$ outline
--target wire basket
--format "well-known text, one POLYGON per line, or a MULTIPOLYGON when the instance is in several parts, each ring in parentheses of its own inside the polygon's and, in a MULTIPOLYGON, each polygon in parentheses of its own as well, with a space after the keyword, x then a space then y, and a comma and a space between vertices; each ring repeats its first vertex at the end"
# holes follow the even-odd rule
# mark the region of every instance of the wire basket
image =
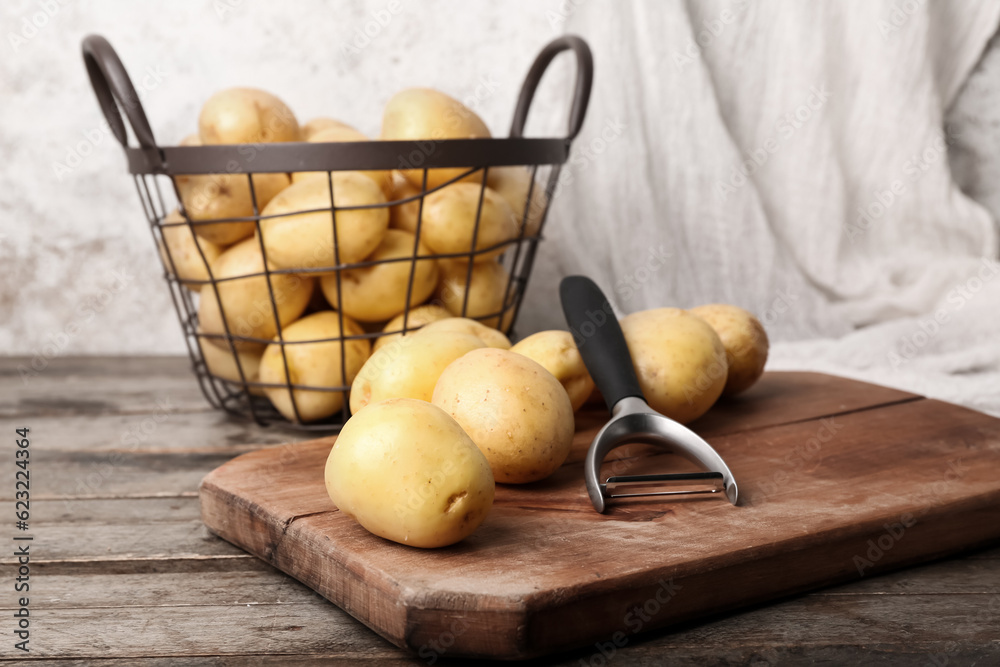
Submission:
POLYGON ((200 388, 211 405, 259 424, 288 423, 307 430, 338 431, 350 416, 348 396, 351 382, 347 361, 348 345, 368 346, 381 335, 410 333, 421 325, 410 313, 421 304, 411 302, 418 266, 429 261, 450 265, 460 281, 442 303, 456 316, 471 317, 509 333, 516 321, 559 174, 584 120, 592 83, 593 60, 586 42, 575 36, 558 37, 542 49, 523 82, 508 138, 320 143, 294 142, 283 143, 164 147, 157 145, 137 93, 117 54, 105 38, 93 34, 82 41, 83 56, 94 92, 111 130, 122 147, 160 256, 166 278, 200 388), (336 337, 285 339, 290 322, 280 313, 288 282, 321 280, 340 305, 345 272, 383 264, 409 262, 409 274, 399 328, 383 331, 381 323, 361 329, 346 321, 343 309, 317 304, 316 297, 299 314, 303 317, 316 310, 329 310, 338 323, 336 337), (401 257, 342 262, 340 253, 350 239, 338 238, 337 213, 402 206, 416 207, 413 251, 401 257), (234 275, 215 275, 201 239, 193 244, 207 276, 195 280, 178 272, 179 261, 165 236, 178 232, 192 237, 202 225, 251 225, 261 253, 261 269, 234 275), (268 258, 261 226, 271 219, 309 213, 329 214, 332 224, 332 263, 322 266, 276 268, 268 258), (479 192, 470 248, 459 252, 426 253, 421 240, 425 198, 457 181, 478 183, 479 192), (577 69, 567 133, 564 138, 524 138, 523 132, 531 102, 543 74, 555 56, 568 49, 575 53, 577 69), (524 166, 531 174, 522 210, 513 210, 520 221, 516 235, 485 247, 479 241, 483 205, 492 168, 524 166), (406 196, 383 203, 337 206, 336 172, 390 172, 404 167, 422 176, 422 185, 406 196), (325 173, 329 206, 270 215, 262 214, 263 174, 325 173), (252 207, 241 215, 191 218, 181 193, 185 180, 209 176, 234 187, 246 187, 252 207), (293 345, 324 345, 333 351, 333 367, 339 350, 339 380, 318 385, 297 383, 287 361, 293 345), (501 266, 507 278, 496 312, 469 312, 474 268, 488 262, 501 266), (260 307, 241 320, 225 312, 224 290, 235 285, 260 287, 260 307), (266 346, 279 346, 284 382, 261 382, 252 366, 254 355, 266 346), (317 419, 304 414, 304 401, 315 392, 340 394, 338 409, 317 419), (223 329, 209 330, 200 326, 199 307, 208 297, 214 300, 223 329), (428 171, 435 169, 459 170, 453 178, 428 188, 428 171), (124 112, 138 145, 130 148, 126 127, 119 109, 124 112), (283 415, 271 400, 289 401, 283 415), (258 319, 270 325, 254 327, 258 319))

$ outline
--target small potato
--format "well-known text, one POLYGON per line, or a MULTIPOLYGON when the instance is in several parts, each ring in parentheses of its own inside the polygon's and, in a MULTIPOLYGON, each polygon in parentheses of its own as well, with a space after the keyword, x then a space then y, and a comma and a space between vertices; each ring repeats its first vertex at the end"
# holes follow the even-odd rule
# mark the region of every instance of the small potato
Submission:
POLYGON ((312 136, 321 131, 333 128, 346 128, 353 129, 348 125, 336 119, 324 117, 318 117, 310 120, 300 127, 300 138, 304 141, 309 141, 312 136))
POLYGON ((189 289, 197 293, 201 290, 202 282, 209 279, 208 266, 222 253, 222 247, 208 240, 194 235, 184 219, 176 210, 164 218, 161 230, 163 239, 159 246, 160 254, 167 271, 178 278, 189 289))
MULTIPOLYGON (((425 304, 410 310, 409 315, 406 319, 408 334, 413 332, 412 330, 435 321, 453 317, 451 313, 441 306, 434 304, 425 304)), ((401 313, 388 322, 382 330, 385 335, 380 336, 374 344, 373 351, 377 351, 383 346, 402 336, 401 332, 404 322, 404 314, 401 313)))
MULTIPOLYGON (((224 340, 199 336, 201 353, 210 374, 224 380, 237 384, 242 388, 244 377, 247 383, 259 382, 259 370, 263 350, 243 350, 237 349, 235 357, 224 340), (225 348, 219 346, 221 343, 225 348), (241 378, 241 369, 243 374, 241 378)), ((247 389, 251 395, 264 396, 263 387, 247 385, 247 389)))
MULTIPOLYGON (((416 199, 390 207, 390 227, 410 232, 416 234, 418 219, 420 212, 420 199, 416 199)), ((393 175, 393 193, 389 195, 390 201, 397 201, 415 197, 421 193, 421 188, 410 183, 400 172, 396 171, 393 175)))
POLYGON ((532 188, 531 172, 523 167, 511 166, 509 167, 495 167, 490 169, 487 179, 488 187, 500 194, 509 205, 514 215, 519 235, 524 216, 527 207, 527 226, 523 233, 524 237, 532 237, 538 234, 546 207, 545 186, 537 181, 532 188), (530 203, 527 201, 530 189, 530 203))
POLYGON ((588 399, 594 390, 595 384, 589 373, 572 335, 568 331, 550 330, 536 333, 520 341, 510 349, 537 362, 556 377, 566 390, 574 410, 578 410, 588 399))
POLYGON ((232 88, 216 92, 204 105, 199 116, 199 134, 204 145, 227 144, 249 144, 298 141, 300 137, 299 125, 293 113, 279 98, 262 90, 247 88, 232 88))
POLYGON ((497 482, 508 483, 528 483, 546 478, 562 465, 570 451, 575 429, 573 409, 566 391, 554 376, 533 360, 509 350, 485 348, 471 351, 449 365, 441 375, 434 390, 432 402, 454 418, 486 456, 497 482))
POLYGON ((353 415, 369 404, 390 398, 412 398, 430 401, 438 377, 447 365, 470 351, 484 346, 481 340, 469 334, 448 332, 425 336, 419 332, 400 338, 382 347, 370 357, 356 377, 351 388, 350 406, 353 415))
MULTIPOLYGON (((264 352, 260 367, 260 380, 265 383, 284 384, 289 383, 319 388, 345 387, 350 385, 369 356, 370 344, 367 339, 333 340, 341 336, 340 319, 342 315, 332 311, 323 311, 305 317, 284 328, 281 335, 286 344, 272 343, 264 352), (345 365, 341 366, 341 352, 343 346, 345 365), (294 341, 322 341, 295 344, 294 341), (288 365, 288 376, 285 372, 285 358, 288 365)), ((345 391, 313 391, 305 389, 294 389, 290 392, 286 387, 265 387, 264 392, 281 414, 291 421, 309 422, 333 415, 343 407, 345 391)), ((344 335, 358 335, 363 332, 358 324, 344 316, 344 335)))
MULTIPOLYGON (((344 123, 337 126, 330 126, 315 132, 307 141, 311 143, 367 142, 371 141, 370 138, 344 123)), ((371 178, 380 188, 387 198, 392 196, 393 190, 392 171, 362 171, 356 172, 371 178)), ((306 179, 319 177, 326 181, 328 172, 296 172, 291 175, 291 181, 295 183, 306 179)))
MULTIPOLYGON (((358 320, 365 322, 382 322, 403 312, 406 307, 406 298, 412 271, 413 275, 409 306, 413 307, 427 300, 435 290, 439 275, 438 265, 436 259, 430 258, 414 262, 410 261, 396 261, 343 271, 340 278, 340 289, 343 305, 338 301, 337 284, 337 273, 326 274, 321 278, 320 285, 326 299, 335 308, 358 320)), ((398 230, 389 229, 374 253, 367 257, 367 261, 380 261, 413 257, 416 238, 413 234, 398 230)), ((417 254, 422 257, 430 254, 428 249, 420 243, 417 254)))
POLYGON ((725 348, 728 365, 728 373, 723 395, 735 395, 744 391, 756 383, 763 373, 769 350, 769 341, 764 327, 752 313, 736 306, 725 304, 710 304, 687 310, 708 322, 719 336, 725 348))
POLYGON ((487 326, 498 328, 504 332, 508 331, 513 317, 513 307, 508 307, 504 313, 502 326, 499 314, 504 308, 504 302, 510 276, 502 266, 495 262, 481 262, 473 264, 468 300, 464 314, 463 307, 466 291, 467 263, 455 262, 441 262, 441 277, 436 296, 454 316, 477 319, 487 326))
MULTIPOLYGON (((201 292, 198 315, 200 326, 206 334, 226 334, 219 299, 231 335, 271 340, 276 334, 278 324, 275 320, 267 276, 261 275, 230 280, 223 279, 262 273, 265 269, 257 239, 250 238, 224 251, 211 265, 212 273, 218 282, 214 288, 209 283, 201 292)), ((270 281, 280 323, 283 327, 298 318, 309 303, 314 285, 314 279, 293 274, 270 274, 270 281)), ((259 343, 251 341, 236 341, 238 349, 259 348, 259 343)))
MULTIPOLYGON (((476 113, 454 98, 435 90, 423 88, 415 88, 402 91, 391 98, 384 110, 381 136, 382 140, 432 140, 478 138, 487 138, 491 136, 489 130, 476 113)), ((427 179, 427 188, 434 188, 460 176, 469 169, 464 168, 440 168, 428 170, 427 179)), ((420 187, 424 173, 419 167, 426 157, 422 152, 405 158, 407 162, 418 168, 403 171, 404 176, 414 185, 420 187)), ((476 178, 478 174, 472 173, 469 178, 476 178)))
MULTIPOLYGON (((262 173, 253 175, 254 193, 250 191, 249 180, 246 174, 208 174, 176 176, 175 180, 185 210, 193 221, 205 221, 219 219, 244 218, 254 216, 254 196, 261 211, 278 193, 289 185, 289 177, 283 173, 262 173)), ((256 228, 255 222, 251 220, 194 225, 194 230, 198 236, 223 246, 233 244, 252 235, 256 228)))
POLYGON ((476 336, 488 347, 500 349, 511 349, 511 342, 503 333, 478 321, 467 318, 453 317, 449 315, 449 317, 429 324, 422 328, 421 332, 433 333, 451 331, 470 334, 476 336))
MULTIPOLYGON (((518 228, 514 214, 507 202, 496 192, 488 188, 482 194, 482 205, 480 210, 481 185, 472 183, 457 183, 427 195, 424 204, 421 240, 437 254, 466 253, 492 247, 517 237, 518 228), (479 210, 479 223, 478 234, 474 231, 479 210), (473 247, 473 235, 476 243, 473 247)), ((487 262, 505 251, 508 246, 501 246, 488 252, 474 255, 473 262, 487 262)))
POLYGON ((622 319, 620 323, 630 352, 642 392, 652 408, 681 423, 688 423, 705 413, 720 396, 727 379, 727 364, 724 346, 712 327, 699 317, 677 308, 661 308, 634 313, 622 319))
POLYGON ((195 133, 194 134, 190 134, 184 137, 179 143, 180 146, 199 146, 203 145, 199 134, 195 133))
MULTIPOLYGON (((384 208, 338 210, 336 216, 337 240, 339 244, 339 259, 334 254, 333 215, 328 211, 316 211, 309 213, 297 213, 332 206, 327 179, 308 179, 290 186, 277 195, 263 211, 264 216, 281 216, 261 220, 260 228, 268 260, 278 267, 301 270, 335 266, 338 259, 342 264, 361 261, 379 246, 388 227, 388 210, 384 208)), ((333 176, 334 196, 338 207, 378 204, 386 201, 384 194, 370 178, 356 172, 335 172, 333 176)))
POLYGON ((373 534, 406 545, 424 548, 442 547, 458 542, 473 532, 487 516, 494 498, 495 483, 486 459, 457 423, 437 407, 423 401, 401 398, 375 403, 347 421, 330 452, 325 469, 325 481, 328 494, 339 510, 373 534))

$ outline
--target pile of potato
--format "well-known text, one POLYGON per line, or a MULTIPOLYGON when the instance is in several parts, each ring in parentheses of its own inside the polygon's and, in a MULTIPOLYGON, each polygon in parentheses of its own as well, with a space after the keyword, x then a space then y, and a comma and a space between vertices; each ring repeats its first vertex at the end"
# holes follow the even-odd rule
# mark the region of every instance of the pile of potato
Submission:
MULTIPOLYGON (((336 505, 373 534, 408 545, 427 548, 450 545, 471 534, 485 518, 493 501, 496 483, 521 484, 539 481, 554 473, 567 459, 575 433, 574 412, 597 395, 573 334, 567 331, 542 331, 512 346, 504 334, 467 318, 448 318, 428 324, 415 333, 385 341, 358 371, 350 395, 351 416, 330 452, 325 471, 327 491, 336 505)), ((767 334, 754 316, 735 306, 716 304, 689 310, 662 308, 634 313, 620 321, 642 391, 653 408, 683 423, 703 415, 722 394, 734 395, 746 390, 761 377, 768 352, 767 334)))
MULTIPOLYGON (((246 174, 181 175, 174 178, 189 227, 179 209, 164 217, 160 252, 169 271, 198 296, 199 343, 209 372, 222 380, 241 384, 245 378, 252 394, 265 396, 288 420, 309 422, 335 415, 344 405, 344 393, 329 388, 349 386, 372 352, 401 331, 404 311, 409 308, 408 328, 463 314, 502 331, 509 331, 514 311, 508 295, 510 276, 498 258, 514 239, 537 236, 544 207, 544 190, 524 167, 490 168, 484 191, 481 170, 456 181, 467 169, 429 169, 418 240, 416 232, 424 175, 422 170, 332 172, 332 186, 337 207, 376 206, 336 212, 316 211, 332 204, 327 172, 259 173, 249 180, 246 174), (336 270, 335 266, 365 262, 379 264, 336 270), (287 383, 319 389, 289 392, 287 383), (261 222, 223 220, 253 217, 259 210, 261 222), (473 236, 482 193, 478 233, 473 236), (339 339, 381 332, 383 336, 339 339), (277 343, 279 325, 285 345, 277 343)), ((371 139, 337 119, 317 118, 300 126, 290 108, 272 94, 249 88, 233 88, 216 93, 202 106, 197 133, 182 140, 181 145, 239 144, 248 146, 247 160, 273 142, 357 142, 371 139)), ((488 128, 472 110, 442 92, 410 88, 391 98, 384 111, 380 140, 426 140, 491 137, 488 128)))

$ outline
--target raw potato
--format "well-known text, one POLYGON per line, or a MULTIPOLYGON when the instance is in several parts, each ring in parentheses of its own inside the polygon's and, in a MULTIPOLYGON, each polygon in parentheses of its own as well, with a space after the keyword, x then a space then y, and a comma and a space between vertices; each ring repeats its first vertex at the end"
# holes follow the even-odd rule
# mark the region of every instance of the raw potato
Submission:
POLYGON ((441 279, 437 292, 437 296, 447 309, 456 316, 476 319, 491 327, 498 328, 504 332, 508 331, 513 317, 513 308, 509 306, 503 316, 503 322, 501 327, 499 314, 503 308, 505 296, 509 281, 509 275, 502 265, 495 262, 482 262, 474 264, 469 283, 470 287, 466 313, 462 312, 466 291, 467 263, 457 262, 441 262, 441 279))
POLYGON ((184 137, 179 143, 180 146, 199 146, 203 145, 199 134, 195 133, 194 134, 190 134, 184 137))
MULTIPOLYGON (((420 199, 415 200, 390 207, 390 227, 410 232, 416 234, 418 218, 420 214, 420 199)), ((421 193, 421 188, 412 184, 397 170, 393 175, 393 192, 389 197, 391 201, 397 201, 417 196, 421 193)))
POLYGON ((556 377, 566 390, 574 410, 578 410, 588 399, 593 392, 595 384, 588 371, 572 335, 568 331, 550 330, 536 333, 520 341, 510 349, 537 362, 556 377))
MULTIPOLYGON (((218 282, 215 287, 208 285, 202 290, 198 314, 200 326, 206 334, 225 334, 226 330, 220 310, 220 300, 231 335, 270 340, 277 334, 277 323, 274 317, 267 275, 255 276, 218 282)), ((300 317, 310 300, 314 285, 313 279, 292 274, 271 274, 270 281, 281 327, 300 317)), ((250 238, 224 251, 210 266, 216 280, 261 273, 265 270, 257 238, 250 238)), ((236 341, 238 349, 260 349, 260 342, 236 341)))
POLYGON ((458 542, 474 531, 489 514, 495 491, 495 483, 486 459, 455 421, 437 407, 425 402, 405 398, 384 401, 373 405, 353 417, 345 424, 330 453, 325 467, 325 484, 330 497, 339 509, 373 534, 406 545, 424 548, 442 547, 458 542))
MULTIPOLYGON (((451 313, 441 306, 434 304, 425 304, 410 310, 409 315, 406 319, 406 325, 409 333, 414 333, 411 330, 436 321, 453 317, 451 313)), ((377 351, 383 346, 404 335, 398 332, 402 331, 405 314, 401 313, 388 322, 382 330, 385 335, 380 336, 374 344, 373 351, 377 351)))
POLYGON ((448 318, 431 323, 423 327, 422 331, 430 333, 449 331, 472 334, 478 338, 488 347, 500 349, 511 349, 511 342, 504 334, 494 328, 485 325, 478 321, 467 318, 453 317, 449 314, 448 318))
POLYGON ((695 315, 677 308, 662 308, 633 313, 620 321, 629 348, 640 386, 650 407, 681 423, 688 423, 705 413, 717 400, 726 384, 727 368, 725 349, 719 337, 708 323, 695 315))
MULTIPOLYGON (((282 329, 282 338, 285 342, 283 359, 281 343, 273 343, 266 348, 260 365, 260 378, 263 383, 292 384, 323 388, 349 386, 369 356, 370 344, 367 339, 333 340, 288 345, 288 341, 307 341, 339 338, 341 334, 339 319, 342 315, 332 311, 323 311, 305 317, 282 329), (285 374, 284 359, 287 359, 289 374, 285 374), (344 366, 340 365, 342 346, 344 354, 344 366)), ((265 387, 264 392, 280 413, 291 421, 297 421, 295 407, 302 422, 309 422, 333 415, 341 409, 344 403, 344 391, 316 391, 270 387, 265 387)), ((358 335, 363 332, 358 324, 343 315, 345 335, 358 335)))
POLYGON ((726 350, 728 369, 727 379, 723 394, 732 396, 741 393, 756 383, 763 373, 769 350, 769 341, 764 327, 752 313, 736 306, 725 304, 710 304, 691 309, 687 311, 700 317, 710 324, 719 336, 726 350))
MULTIPOLYGON (((307 139, 310 143, 369 142, 370 138, 353 128, 345 124, 341 124, 337 126, 329 126, 315 132, 307 139)), ((359 172, 375 181, 387 198, 391 197, 393 192, 392 171, 360 171, 359 172)), ((322 171, 320 172, 296 172, 291 175, 291 181, 295 183, 306 179, 319 177, 326 181, 328 172, 322 171)))
POLYGON ((307 122, 300 127, 300 138, 304 141, 308 141, 317 133, 321 131, 333 128, 351 128, 348 125, 336 119, 324 117, 317 117, 307 122))
MULTIPOLYGON (((263 350, 236 350, 235 356, 224 340, 199 336, 201 342, 200 349, 209 373, 221 379, 235 383, 242 388, 243 380, 240 374, 240 369, 247 383, 259 382, 259 371, 263 350), (222 344, 225 348, 218 346, 222 344)), ((264 397, 264 391, 262 387, 247 384, 247 388, 250 394, 264 397)))
POLYGON ((299 126, 293 113, 279 98, 262 90, 247 88, 230 88, 216 93, 204 104, 199 117, 199 134, 204 145, 227 144, 249 144, 296 141, 300 139, 299 126))
POLYGON ((160 227, 163 239, 159 245, 160 253, 164 265, 169 273, 176 276, 187 288, 195 292, 200 292, 202 285, 201 281, 209 280, 208 266, 222 253, 222 247, 206 239, 195 237, 185 220, 177 211, 173 211, 163 219, 164 225, 160 227))
POLYGON ((352 414, 356 414, 368 404, 391 398, 412 398, 430 401, 438 378, 447 365, 469 352, 484 346, 480 339, 469 334, 453 332, 443 332, 433 335, 423 335, 420 331, 412 335, 403 336, 375 352, 357 375, 351 388, 350 405, 352 414))
MULTIPOLYGON (((296 212, 330 207, 331 203, 327 179, 308 179, 290 186, 277 195, 263 211, 264 216, 283 215, 279 217, 260 220, 260 226, 268 261, 279 267, 302 270, 336 266, 337 262, 334 253, 333 217, 330 211, 296 212)), ((388 209, 379 208, 336 211, 336 225, 340 264, 359 262, 375 250, 381 242, 388 227, 388 209)), ((384 194, 371 179, 356 172, 333 172, 334 196, 338 207, 377 204, 386 202, 384 194)))
MULTIPOLYGON (((287 187, 290 181, 285 173, 263 173, 253 175, 254 193, 250 193, 249 182, 246 174, 209 174, 176 176, 175 180, 185 210, 193 221, 252 217, 254 213, 253 196, 257 198, 258 210, 263 209, 277 193, 287 187)), ((194 225, 195 233, 200 237, 220 245, 229 245, 253 235, 256 227, 255 222, 251 220, 194 225)))
MULTIPOLYGON (((320 283, 324 296, 335 309, 340 309, 351 317, 364 322, 382 322, 403 312, 412 270, 413 278, 409 306, 413 307, 427 300, 435 290, 439 275, 437 260, 430 258, 417 261, 415 270, 413 261, 397 261, 341 271, 340 288, 343 306, 338 302, 337 285, 337 273, 323 275, 320 283)), ((416 238, 413 234, 398 230, 388 229, 380 245, 365 261, 381 261, 413 256, 416 238)), ((424 257, 430 254, 428 249, 420 243, 417 254, 424 257)))
MULTIPOLYGON (((517 237, 518 226, 513 212, 505 199, 488 187, 482 194, 482 206, 480 211, 481 185, 473 183, 457 183, 427 195, 424 204, 421 240, 437 253, 468 253, 472 251, 477 215, 479 210, 479 227, 475 239, 475 251, 493 247, 517 237)), ((473 262, 485 262, 504 252, 508 247, 504 245, 490 251, 474 255, 473 262)))
POLYGON ((486 348, 470 352, 449 365, 441 375, 434 390, 432 402, 442 408, 457 421, 485 455, 497 481, 505 483, 528 483, 546 478, 562 465, 570 451, 575 428, 573 409, 566 391, 554 376, 533 360, 509 350, 486 348))
POLYGON ((528 224, 522 235, 526 237, 532 237, 538 234, 546 207, 545 188, 543 184, 536 182, 532 188, 531 172, 527 168, 516 166, 496 167, 490 169, 487 179, 487 185, 503 197, 512 210, 519 234, 522 223, 530 188, 531 194, 530 205, 528 205, 528 224))
MULTIPOLYGON (((477 114, 457 100, 439 91, 423 88, 414 88, 402 91, 391 98, 384 110, 381 136, 382 140, 428 140, 486 138, 491 136, 489 130, 477 114)), ((402 157, 402 161, 415 168, 403 171, 404 176, 415 186, 421 187, 423 175, 421 167, 426 159, 426 152, 415 151, 409 155, 402 157)), ((468 168, 441 168, 427 170, 427 185, 429 189, 442 185, 466 172, 468 168)), ((467 178, 473 179, 482 177, 475 172, 467 178)))

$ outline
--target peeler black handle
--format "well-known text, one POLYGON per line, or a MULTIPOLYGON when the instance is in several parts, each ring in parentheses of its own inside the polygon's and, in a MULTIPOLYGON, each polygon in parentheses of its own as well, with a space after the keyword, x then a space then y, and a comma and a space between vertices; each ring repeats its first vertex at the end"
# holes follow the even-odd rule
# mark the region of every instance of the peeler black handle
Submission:
POLYGON ((604 397, 610 411, 622 399, 628 397, 644 398, 634 370, 632 359, 619 323, 607 299, 599 287, 589 278, 582 276, 570 276, 563 279, 560 285, 560 295, 563 309, 568 325, 587 368, 604 397))

